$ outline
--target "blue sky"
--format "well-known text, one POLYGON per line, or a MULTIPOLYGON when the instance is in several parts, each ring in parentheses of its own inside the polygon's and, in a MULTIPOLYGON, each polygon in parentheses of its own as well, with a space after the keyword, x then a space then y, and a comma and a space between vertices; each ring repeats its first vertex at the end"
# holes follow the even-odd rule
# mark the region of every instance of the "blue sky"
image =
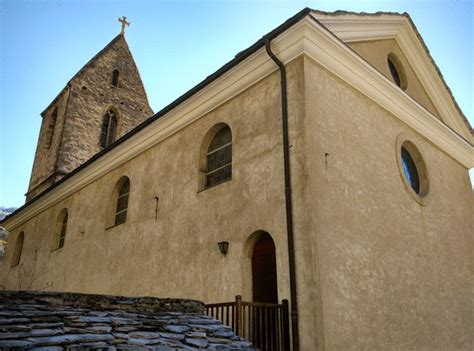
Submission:
POLYGON ((156 112, 184 93, 268 32, 306 6, 326 11, 343 10, 371 12, 382 11, 409 12, 461 108, 474 126, 473 98, 474 42, 473 38, 474 24, 474 1, 445 0, 435 1, 335 1, 195 1, 95 0, 36 0, 0 0, 1 67, 0 72, 0 206, 21 206, 29 181, 41 120, 40 114, 76 72, 120 31, 119 16, 126 15, 131 23, 126 36, 142 77, 152 108, 156 112))

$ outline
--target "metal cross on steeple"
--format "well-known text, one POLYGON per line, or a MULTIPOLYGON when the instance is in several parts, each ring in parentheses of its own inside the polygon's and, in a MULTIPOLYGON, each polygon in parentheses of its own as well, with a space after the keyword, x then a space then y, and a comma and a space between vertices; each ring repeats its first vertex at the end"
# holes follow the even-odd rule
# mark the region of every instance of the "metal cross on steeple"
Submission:
POLYGON ((119 33, 123 35, 125 32, 125 27, 130 25, 130 22, 127 21, 127 17, 123 16, 117 20, 119 21, 117 22, 121 22, 121 33, 119 33))

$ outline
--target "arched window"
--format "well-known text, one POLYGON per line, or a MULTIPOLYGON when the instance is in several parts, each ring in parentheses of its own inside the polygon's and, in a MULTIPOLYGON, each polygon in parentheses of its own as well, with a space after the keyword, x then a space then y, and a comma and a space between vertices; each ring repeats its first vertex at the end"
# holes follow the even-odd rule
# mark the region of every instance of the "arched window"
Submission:
POLYGON ((103 119, 100 137, 100 144, 101 148, 105 148, 111 144, 115 141, 117 124, 117 118, 115 113, 113 110, 109 110, 105 115, 103 119))
POLYGON ((112 74, 112 85, 116 87, 118 86, 119 82, 119 72, 118 70, 114 70, 112 74))
POLYGON ((130 182, 128 178, 124 176, 119 182, 119 184, 117 196, 117 200, 115 212, 115 216, 114 225, 118 225, 126 222, 128 206, 128 202, 130 189, 130 182))
POLYGON ((207 159, 206 176, 205 187, 211 187, 221 183, 232 178, 232 134, 230 128, 225 124, 215 135, 211 141, 207 151, 207 159))
POLYGON ((15 244, 13 255, 11 263, 11 267, 13 267, 19 265, 23 248, 24 240, 24 232, 20 232, 15 244))
POLYGON ((59 216, 58 227, 58 240, 57 249, 63 248, 64 244, 66 235, 68 218, 68 213, 67 209, 63 209, 60 214, 59 216))

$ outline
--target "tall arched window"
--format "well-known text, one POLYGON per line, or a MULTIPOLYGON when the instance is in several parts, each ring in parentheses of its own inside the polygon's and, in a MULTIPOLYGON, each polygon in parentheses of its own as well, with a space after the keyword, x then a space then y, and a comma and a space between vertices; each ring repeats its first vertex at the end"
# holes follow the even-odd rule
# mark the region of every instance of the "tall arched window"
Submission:
POLYGON ((124 177, 119 181, 119 185, 117 195, 117 200, 115 212, 115 216, 114 225, 118 225, 126 222, 128 206, 128 202, 130 189, 130 182, 128 178, 124 177))
POLYGON ((114 70, 112 74, 112 85, 116 87, 118 86, 119 82, 119 72, 118 70, 114 70))
POLYGON ((208 148, 207 153, 206 182, 206 187, 211 187, 221 183, 232 178, 232 134, 230 128, 225 124, 215 135, 211 141, 208 148))
POLYGON ((13 255, 11 263, 11 267, 13 267, 19 265, 23 248, 24 240, 24 232, 20 232, 15 244, 13 255))
POLYGON ((101 148, 105 148, 111 144, 115 141, 117 124, 117 118, 115 113, 113 110, 109 110, 105 115, 103 119, 100 137, 100 144, 101 148))
POLYGON ((59 216, 58 227, 58 240, 57 249, 59 249, 63 247, 64 246, 67 228, 68 217, 68 213, 67 209, 63 209, 60 214, 59 216))

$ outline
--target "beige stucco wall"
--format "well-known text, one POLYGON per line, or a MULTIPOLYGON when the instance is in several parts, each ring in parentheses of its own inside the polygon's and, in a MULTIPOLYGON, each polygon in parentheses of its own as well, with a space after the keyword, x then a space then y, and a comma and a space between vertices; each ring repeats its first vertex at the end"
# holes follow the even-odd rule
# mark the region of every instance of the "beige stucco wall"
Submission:
MULTIPOLYGON (((323 319, 324 338, 326 350, 470 350, 474 344, 473 272, 474 252, 474 198, 466 169, 371 101, 327 72, 308 58, 305 63, 306 140, 304 152, 307 156, 308 202, 312 219, 311 232, 297 231, 297 251, 306 253, 299 259, 300 278, 307 276, 310 284, 300 280, 299 287, 301 321, 323 319), (402 132, 407 134, 423 156, 429 173, 430 189, 425 206, 421 206, 406 190, 398 168, 396 144, 397 136, 402 132), (317 294, 322 296, 322 312, 315 306, 310 309, 317 294), (316 277, 308 272, 317 272, 316 277)), ((301 335, 312 335, 312 323, 301 323, 301 335)), ((304 350, 311 350, 316 341, 316 337, 303 339, 304 350)))
POLYGON ((432 101, 417 76, 411 65, 394 39, 388 39, 384 40, 380 40, 356 42, 348 43, 349 46, 369 63, 390 80, 393 81, 387 61, 388 55, 393 52, 399 60, 405 73, 407 82, 406 93, 428 110, 430 112, 440 119, 441 118, 432 101))
MULTIPOLYGON (((288 268, 285 223, 280 101, 278 72, 270 76, 189 126, 76 193, 13 231, 10 243, 14 242, 20 230, 25 232, 25 244, 21 262, 22 266, 10 268, 8 264, 2 267, 1 284, 8 288, 18 289, 18 273, 23 275, 23 285, 31 289, 40 289, 126 295, 143 295, 185 297, 211 302, 232 301, 237 294, 243 294, 244 299, 251 300, 251 245, 247 239, 257 230, 266 230, 276 243, 279 290, 279 299, 288 298, 288 268), (233 175, 231 181, 203 191, 199 181, 199 155, 202 142, 209 130, 218 123, 228 123, 233 133, 233 175), (128 218, 125 224, 107 229, 109 201, 116 182, 123 175, 129 176, 131 184, 128 218), (69 211, 68 231, 64 248, 51 252, 55 233, 52 229, 60 212, 65 206, 69 211), (226 257, 219 253, 217 243, 224 240, 230 242, 229 252, 226 257), (159 197, 158 216, 155 220, 155 196, 159 197)), ((303 68, 301 59, 290 66, 289 75, 292 82, 289 88, 293 96, 300 94, 301 83, 296 87, 296 74, 302 83, 303 68)), ((302 114, 302 96, 301 103, 292 103, 292 114, 302 114)), ((11 255, 9 251, 5 261, 10 263, 11 255)))
MULTIPOLYGON (((473 247, 473 200, 467 170, 381 108, 307 58, 300 58, 288 65, 290 133, 296 259, 301 341, 301 350, 467 350, 473 342, 472 274, 474 270, 473 247), (400 132, 408 133, 423 155, 429 172, 431 189, 425 206, 420 206, 407 192, 399 172, 395 144, 400 132)), ((24 288, 113 294, 192 298, 210 302, 230 301, 240 292, 247 300, 251 299, 250 243, 247 239, 257 230, 269 231, 276 243, 279 299, 289 298, 288 268, 284 199, 279 76, 276 72, 187 127, 14 230, 10 243, 14 242, 20 230, 25 232, 25 247, 21 266, 10 269, 11 250, 7 251, 6 264, 0 269, 0 285, 12 289, 24 288), (214 125, 223 122, 229 125, 233 134, 233 180, 204 191, 199 191, 199 156, 202 140, 214 125), (125 224, 107 229, 107 210, 115 182, 125 174, 131 181, 128 219, 125 224), (69 210, 69 228, 64 249, 50 252, 55 232, 51 229, 63 207, 69 210), (225 258, 218 252, 217 241, 230 241, 229 252, 225 258), (159 197, 158 215, 155 219, 155 196, 159 197)))

